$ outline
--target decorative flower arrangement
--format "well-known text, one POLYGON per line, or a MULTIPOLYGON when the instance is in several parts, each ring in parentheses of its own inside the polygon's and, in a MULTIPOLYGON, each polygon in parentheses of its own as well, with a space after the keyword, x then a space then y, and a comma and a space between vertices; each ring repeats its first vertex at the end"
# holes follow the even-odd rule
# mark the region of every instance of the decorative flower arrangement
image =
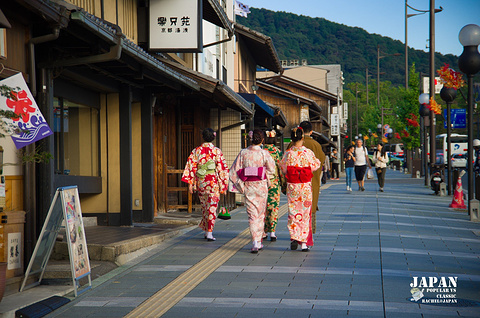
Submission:
POLYGON ((400 139, 401 139, 400 135, 397 131, 394 135, 395 135, 395 138, 400 139))
POLYGON ((441 105, 438 104, 432 96, 430 99, 429 105, 426 106, 437 115, 440 115, 441 113, 442 108, 441 105))
POLYGON ((405 128, 402 132, 402 135, 406 138, 408 138, 410 135, 406 129, 405 128))
POLYGON ((418 118, 415 114, 411 113, 409 114, 410 118, 406 118, 406 120, 408 124, 409 125, 414 127, 418 127, 420 126, 418 122, 418 118))
POLYGON ((443 85, 448 88, 451 88, 458 89, 464 86, 465 85, 465 81, 464 81, 461 73, 457 72, 450 68, 449 69, 449 64, 443 64, 445 65, 438 70, 437 69, 437 73, 440 77, 440 80, 443 85))

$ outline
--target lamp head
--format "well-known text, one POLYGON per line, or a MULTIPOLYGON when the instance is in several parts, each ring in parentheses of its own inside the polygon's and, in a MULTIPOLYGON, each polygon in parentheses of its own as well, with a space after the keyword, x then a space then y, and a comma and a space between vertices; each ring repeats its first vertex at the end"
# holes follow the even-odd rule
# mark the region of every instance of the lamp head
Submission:
POLYGON ((459 34, 459 40, 463 47, 464 46, 476 46, 480 45, 480 26, 479 26, 475 24, 468 24, 462 28, 459 34))
POLYGON ((382 128, 382 124, 378 124, 377 127, 377 129, 381 129, 382 128))
POLYGON ((425 93, 424 93, 420 95, 418 100, 421 105, 425 104, 429 104, 429 94, 425 93))

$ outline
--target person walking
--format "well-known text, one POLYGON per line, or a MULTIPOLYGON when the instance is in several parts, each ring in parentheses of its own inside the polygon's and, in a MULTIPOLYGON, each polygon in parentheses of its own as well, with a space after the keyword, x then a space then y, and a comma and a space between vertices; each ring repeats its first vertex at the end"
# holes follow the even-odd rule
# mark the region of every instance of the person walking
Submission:
POLYGON ((339 162, 338 154, 336 149, 333 149, 332 152, 331 156, 332 174, 332 180, 339 180, 339 162))
POLYGON ((275 174, 275 163, 268 151, 262 149, 261 145, 264 140, 263 130, 255 129, 252 135, 252 144, 248 148, 242 149, 232 165, 229 175, 230 180, 235 186, 237 190, 245 195, 245 202, 246 210, 248 215, 250 232, 252 237, 253 246, 250 252, 256 253, 263 248, 262 241, 264 230, 265 220, 264 222, 268 195, 268 189, 275 174))
POLYGON ((354 169, 355 161, 355 157, 353 153, 354 149, 354 145, 351 145, 347 147, 344 157, 345 167, 346 177, 346 181, 347 191, 352 191, 352 182, 354 169))
MULTIPOLYGON (((313 131, 313 127, 310 121, 302 121, 299 126, 303 129, 304 139, 303 144, 306 148, 312 150, 316 158, 320 160, 322 166, 325 161, 327 157, 324 152, 321 145, 311 137, 313 131)), ((312 232, 316 234, 316 214, 320 192, 322 172, 321 166, 320 168, 314 171, 311 183, 312 183, 312 232)), ((325 171, 322 173, 326 173, 325 171)))
POLYGON ((228 184, 228 178, 229 170, 223 155, 220 149, 214 146, 212 142, 216 138, 216 133, 210 128, 206 128, 202 133, 204 143, 200 146, 194 149, 188 158, 182 177, 182 181, 188 183, 188 188, 190 193, 198 192, 202 208, 202 219, 199 225, 205 232, 205 238, 209 241, 213 241, 217 240, 213 236, 213 232, 220 195, 226 193, 228 184))
POLYGON ((280 166, 286 177, 287 183, 288 213, 288 227, 291 239, 291 249, 296 250, 300 242, 302 251, 309 252, 309 247, 313 246, 312 225, 312 221, 311 216, 313 211, 312 192, 312 182, 313 172, 317 170, 321 167, 321 162, 316 157, 313 151, 304 146, 304 131, 300 126, 292 130, 291 134, 292 146, 287 151, 281 161, 280 166))
POLYGON ((374 153, 373 156, 373 161, 375 165, 375 168, 380 192, 384 192, 385 177, 387 164, 388 162, 388 156, 385 150, 384 144, 380 142, 380 143, 377 144, 377 148, 374 153))
POLYGON ((357 182, 359 187, 358 191, 365 191, 364 182, 365 174, 367 170, 367 166, 371 169, 370 159, 369 161, 367 149, 363 145, 363 140, 360 138, 356 140, 356 147, 354 148, 355 164, 354 163, 355 170, 355 174, 357 182))
POLYGON ((279 163, 282 157, 281 151, 275 146, 276 136, 276 131, 274 130, 264 132, 266 136, 264 145, 264 149, 268 151, 274 161, 276 166, 274 178, 270 180, 270 185, 268 191, 268 195, 265 218, 264 233, 264 239, 268 237, 268 234, 270 234, 270 240, 275 242, 277 238, 275 233, 277 224, 279 204, 280 202, 281 184, 280 180, 284 178, 283 177, 281 170, 279 167, 279 163))

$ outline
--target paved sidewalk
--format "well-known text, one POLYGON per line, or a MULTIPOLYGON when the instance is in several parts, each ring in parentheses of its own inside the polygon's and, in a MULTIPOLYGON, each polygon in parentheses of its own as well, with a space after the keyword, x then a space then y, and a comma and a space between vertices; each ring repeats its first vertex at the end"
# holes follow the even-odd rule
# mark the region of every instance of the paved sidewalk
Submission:
POLYGON ((244 208, 234 210, 232 220, 219 220, 215 228, 216 242, 206 242, 200 229, 192 230, 159 245, 150 257, 94 281, 96 287, 54 312, 47 317, 122 317, 134 310, 145 310, 137 317, 152 317, 144 304, 159 299, 152 307, 174 305, 163 317, 383 317, 480 317, 480 283, 480 224, 470 222, 466 212, 448 209, 452 197, 436 197, 423 184, 423 179, 413 179, 399 172, 387 170, 385 193, 377 192, 376 181, 366 181, 366 192, 345 192, 344 180, 330 181, 321 192, 314 248, 308 253, 290 250, 285 214, 280 220, 277 230, 278 241, 264 243, 265 247, 258 255, 249 253, 251 245, 242 233, 248 226, 244 208), (423 301, 456 301, 458 306, 425 304, 410 302, 413 276, 426 283, 437 280, 434 292, 423 286, 423 301), (171 294, 178 294, 180 302, 161 301, 171 294), (222 258, 223 250, 234 255, 226 259, 222 258), (451 285, 438 287, 443 278, 451 285), (242 243, 240 247, 234 247, 233 241, 242 243), (161 295, 169 289, 168 295, 161 295))

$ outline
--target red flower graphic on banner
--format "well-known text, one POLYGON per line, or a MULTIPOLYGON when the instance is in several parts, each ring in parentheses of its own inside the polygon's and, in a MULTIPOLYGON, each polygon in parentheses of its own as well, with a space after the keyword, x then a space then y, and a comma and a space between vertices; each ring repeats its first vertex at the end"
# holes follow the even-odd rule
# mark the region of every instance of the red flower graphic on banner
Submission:
MULTIPOLYGON (((30 113, 34 113, 35 109, 32 105, 32 101, 29 99, 26 91, 23 90, 18 92, 12 92, 13 99, 6 99, 6 103, 9 108, 13 108, 15 113, 20 116, 25 123, 29 121, 30 113)), ((14 118, 13 121, 18 121, 20 118, 14 118)))

